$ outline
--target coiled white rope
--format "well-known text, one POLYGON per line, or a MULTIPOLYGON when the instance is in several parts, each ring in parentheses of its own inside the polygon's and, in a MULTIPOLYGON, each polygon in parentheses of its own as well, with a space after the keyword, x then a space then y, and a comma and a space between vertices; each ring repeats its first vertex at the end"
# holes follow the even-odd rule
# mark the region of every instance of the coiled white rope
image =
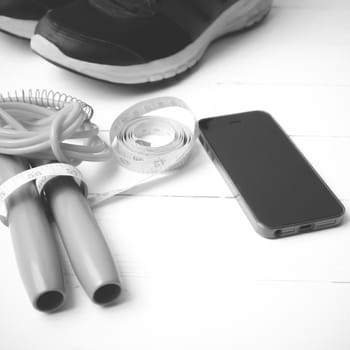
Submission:
POLYGON ((64 103, 61 109, 58 110, 41 106, 20 102, 0 102, 0 153, 10 155, 18 155, 30 159, 36 159, 48 161, 58 161, 64 163, 77 164, 83 161, 104 161, 110 158, 112 154, 109 146, 99 138, 97 126, 92 123, 79 102, 64 103))

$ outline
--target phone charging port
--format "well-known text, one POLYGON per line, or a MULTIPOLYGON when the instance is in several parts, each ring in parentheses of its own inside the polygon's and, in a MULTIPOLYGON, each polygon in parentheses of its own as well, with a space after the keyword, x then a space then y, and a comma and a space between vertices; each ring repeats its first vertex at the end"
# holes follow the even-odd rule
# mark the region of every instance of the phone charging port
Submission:
POLYGON ((299 234, 300 233, 308 232, 313 230, 313 225, 311 224, 306 225, 300 226, 298 232, 299 230, 299 234))

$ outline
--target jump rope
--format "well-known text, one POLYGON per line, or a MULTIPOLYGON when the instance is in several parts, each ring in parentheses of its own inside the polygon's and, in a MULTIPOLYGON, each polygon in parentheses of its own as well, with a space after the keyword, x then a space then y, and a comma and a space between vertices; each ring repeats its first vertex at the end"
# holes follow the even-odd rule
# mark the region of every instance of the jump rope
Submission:
POLYGON ((65 303, 66 293, 57 244, 49 216, 55 223, 73 269, 82 286, 91 300, 98 304, 112 303, 118 297, 122 289, 121 279, 114 260, 92 211, 92 207, 124 191, 168 173, 184 164, 189 156, 198 136, 197 122, 186 103, 175 97, 164 97, 143 101, 127 109, 116 118, 110 129, 110 145, 99 138, 99 129, 92 121, 93 109, 83 101, 61 93, 37 90, 0 96, 0 204, 2 204, 1 221, 9 226, 18 267, 25 287, 34 307, 42 311, 54 311, 65 303), (77 167, 82 161, 105 162, 114 158, 122 167, 148 175, 144 179, 130 187, 90 197, 83 176, 77 167), (180 119, 161 115, 151 115, 160 110, 166 111, 171 108, 181 108, 188 114, 180 119), (160 145, 152 143, 152 136, 165 138, 168 142, 160 145))

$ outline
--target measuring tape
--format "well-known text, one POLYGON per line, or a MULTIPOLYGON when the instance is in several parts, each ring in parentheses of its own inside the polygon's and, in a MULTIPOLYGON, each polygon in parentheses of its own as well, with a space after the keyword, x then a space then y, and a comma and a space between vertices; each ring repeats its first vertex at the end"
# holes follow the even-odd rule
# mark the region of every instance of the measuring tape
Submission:
POLYGON ((89 197, 92 208, 119 194, 139 186, 167 175, 171 171, 183 165, 187 160, 190 155, 198 136, 198 128, 195 116, 189 107, 183 100, 173 97, 161 97, 143 101, 132 106, 120 114, 114 121, 110 130, 110 143, 118 163, 129 170, 147 174, 147 176, 131 186, 102 194, 95 194, 89 197), (181 122, 176 119, 179 115, 176 110, 171 110, 176 117, 169 117, 170 112, 169 108, 181 108, 185 113, 182 115, 181 122), (151 143, 154 136, 167 140, 168 141, 160 145, 151 143), (153 116, 153 112, 163 110, 169 113, 165 116, 153 116))
POLYGON ((35 180, 39 195, 43 191, 44 187, 48 181, 57 176, 67 176, 72 177, 76 180, 78 184, 83 190, 83 192, 87 194, 87 187, 83 179, 81 172, 75 167, 69 164, 57 163, 53 163, 44 165, 29 169, 14 176, 1 184, 0 189, 0 221, 7 226, 7 212, 5 202, 12 194, 24 185, 29 183, 35 180))
POLYGON ((120 164, 130 170, 143 173, 157 173, 174 169, 182 165, 188 158, 198 135, 197 123, 195 117, 185 102, 177 98, 169 97, 162 97, 141 102, 131 107, 119 115, 112 125, 110 132, 110 143, 120 164), (156 117, 148 114, 152 112, 171 107, 177 107, 186 110, 191 117, 186 125, 174 119, 167 117, 156 117), (159 146, 154 146, 150 143, 144 140, 145 136, 162 136, 169 140, 166 144, 159 146))
MULTIPOLYGON (((110 130, 110 144, 119 164, 130 170, 142 173, 148 173, 147 177, 127 188, 102 194, 96 194, 89 196, 90 203, 93 207, 120 193, 150 181, 154 177, 175 169, 184 164, 189 156, 198 136, 198 129, 195 116, 185 102, 177 98, 171 97, 161 97, 140 102, 129 108, 119 115, 114 122, 110 130), (149 113, 173 107, 180 108, 186 111, 186 116, 183 116, 181 122, 168 116, 154 116, 149 113), (154 137, 167 140, 160 145, 151 141, 154 137)), ((80 171, 74 166, 63 163, 52 163, 27 170, 5 181, 0 187, 0 220, 6 224, 7 220, 5 201, 11 194, 24 185, 35 180, 39 193, 43 190, 46 183, 55 176, 71 176, 80 184, 87 194, 87 188, 80 171)))

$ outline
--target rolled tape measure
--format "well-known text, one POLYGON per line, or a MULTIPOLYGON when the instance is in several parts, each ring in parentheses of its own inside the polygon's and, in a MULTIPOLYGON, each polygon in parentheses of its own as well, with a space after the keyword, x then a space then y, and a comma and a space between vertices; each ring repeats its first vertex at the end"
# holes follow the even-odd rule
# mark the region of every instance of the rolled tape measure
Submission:
MULTIPOLYGON (((129 170, 147 174, 147 177, 129 187, 106 193, 89 196, 91 207, 95 206, 118 194, 147 182, 154 178, 179 167, 185 163, 189 156, 198 136, 198 130, 196 118, 184 101, 173 97, 161 97, 140 102, 129 108, 119 115, 114 121, 110 130, 110 143, 118 163, 129 170), (174 117, 149 115, 151 113, 173 107, 182 109, 187 113, 182 118, 181 122, 174 117), (160 145, 153 142, 153 138, 167 140, 160 145)), ((27 170, 5 181, 0 187, 0 219, 3 223, 7 222, 7 217, 5 201, 12 193, 25 184, 35 180, 39 192, 41 192, 48 181, 57 176, 71 176, 80 184, 87 194, 87 189, 80 171, 72 165, 61 163, 52 163, 27 170)))
POLYGON ((198 128, 196 119, 194 114, 183 100, 173 97, 161 97, 143 101, 132 106, 120 114, 114 121, 110 130, 110 143, 117 160, 120 165, 130 170, 142 173, 147 174, 144 178, 130 186, 125 188, 100 194, 95 194, 89 197, 92 208, 119 194, 168 175, 171 171, 183 165, 187 160, 195 144, 198 134, 198 128), (164 116, 154 116, 155 111, 163 111, 164 116), (159 145, 157 142, 153 142, 154 138, 157 139, 161 138, 164 142, 159 145), (177 109, 182 109, 181 114, 177 109))
POLYGON ((162 97, 141 102, 131 107, 119 115, 112 125, 110 132, 110 143, 119 163, 127 169, 142 173, 158 173, 174 169, 182 165, 188 158, 196 140, 198 133, 197 123, 194 115, 184 101, 173 97, 162 97), (173 118, 150 115, 150 113, 163 109, 175 107, 184 109, 191 118, 184 119, 187 125, 173 118), (168 140, 165 144, 159 145, 154 145, 146 139, 158 136, 168 140))

